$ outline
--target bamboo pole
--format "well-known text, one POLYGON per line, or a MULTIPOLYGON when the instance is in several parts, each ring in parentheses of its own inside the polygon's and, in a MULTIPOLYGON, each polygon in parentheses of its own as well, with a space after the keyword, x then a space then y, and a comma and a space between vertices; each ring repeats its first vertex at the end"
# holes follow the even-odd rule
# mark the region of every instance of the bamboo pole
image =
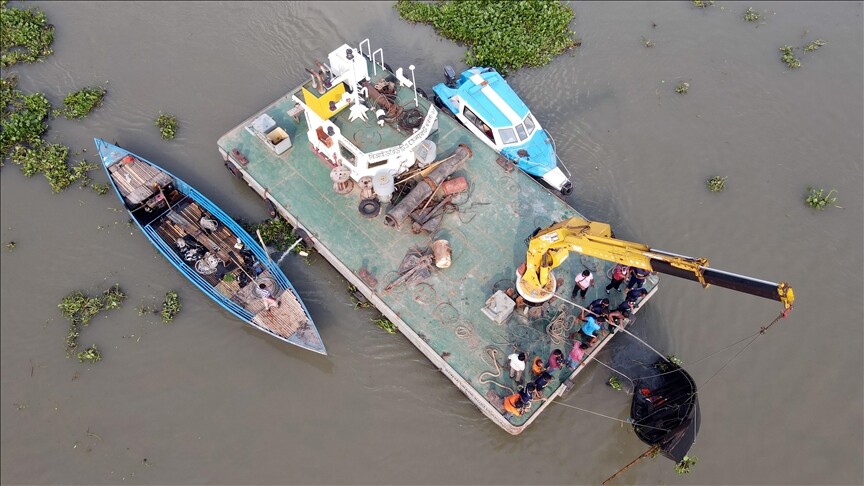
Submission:
POLYGON ((646 457, 648 457, 655 453, 659 449, 660 445, 654 445, 645 452, 625 466, 620 469, 611 476, 605 480, 604 480, 602 484, 605 485, 609 482, 615 478, 620 474, 635 464, 646 457))

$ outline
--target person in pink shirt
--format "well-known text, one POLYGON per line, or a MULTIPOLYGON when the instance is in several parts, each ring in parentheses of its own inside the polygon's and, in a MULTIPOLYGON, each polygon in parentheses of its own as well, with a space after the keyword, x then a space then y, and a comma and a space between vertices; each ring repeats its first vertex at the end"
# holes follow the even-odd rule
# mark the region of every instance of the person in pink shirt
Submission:
POLYGON ((562 351, 559 349, 554 349, 549 357, 547 366, 547 370, 551 372, 559 369, 562 367, 563 355, 562 351))
POLYGON ((580 347, 579 343, 575 343, 569 354, 566 364, 570 367, 575 369, 581 364, 584 356, 584 350, 580 347))

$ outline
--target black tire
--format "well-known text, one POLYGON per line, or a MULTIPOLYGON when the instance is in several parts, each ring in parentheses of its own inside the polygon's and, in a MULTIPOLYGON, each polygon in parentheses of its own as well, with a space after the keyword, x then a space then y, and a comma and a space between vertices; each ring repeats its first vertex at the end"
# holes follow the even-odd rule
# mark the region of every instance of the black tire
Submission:
POLYGON ((361 200, 359 205, 358 210, 363 217, 368 218, 373 218, 377 217, 380 212, 381 205, 379 200, 372 198, 361 200))
POLYGON ((441 108, 445 108, 445 106, 440 98, 437 94, 433 94, 433 101, 436 107, 441 108))
POLYGON ((237 170, 231 162, 225 161, 224 164, 225 166, 233 176, 240 178, 242 178, 242 175, 239 170, 237 170))
POLYGON ((425 99, 429 100, 428 99, 428 97, 425 92, 422 88, 417 88, 417 93, 425 99))
POLYGON ((384 64, 383 62, 383 67, 388 71, 391 73, 393 73, 394 72, 390 65, 389 64, 385 62, 384 64))

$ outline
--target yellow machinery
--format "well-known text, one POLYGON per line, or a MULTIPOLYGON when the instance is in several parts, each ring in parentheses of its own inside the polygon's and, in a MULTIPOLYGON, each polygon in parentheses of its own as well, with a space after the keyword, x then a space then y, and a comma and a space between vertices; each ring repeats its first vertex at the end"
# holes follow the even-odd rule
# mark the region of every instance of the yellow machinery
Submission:
POLYGON ((643 244, 630 242, 614 238, 609 224, 574 217, 543 229, 538 229, 529 239, 524 273, 517 283, 517 290, 528 301, 537 303, 551 299, 554 295, 554 283, 550 272, 565 261, 571 251, 608 261, 700 282, 705 287, 711 284, 782 302, 787 311, 791 309, 794 299, 794 290, 784 282, 774 283, 709 268, 707 259, 689 257, 652 249, 643 244))

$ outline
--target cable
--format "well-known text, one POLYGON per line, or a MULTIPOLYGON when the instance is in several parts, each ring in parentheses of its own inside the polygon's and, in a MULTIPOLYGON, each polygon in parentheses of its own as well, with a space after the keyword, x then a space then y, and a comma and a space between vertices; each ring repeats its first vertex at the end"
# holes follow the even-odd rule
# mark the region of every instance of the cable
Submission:
MULTIPOLYGON (((609 416, 603 414, 578 407, 560 402, 552 401, 552 403, 571 408, 599 416, 630 425, 633 423, 629 420, 624 420, 609 416)), ((648 428, 669 432, 669 429, 662 428, 649 426, 645 425, 640 425, 640 427, 648 428)))

